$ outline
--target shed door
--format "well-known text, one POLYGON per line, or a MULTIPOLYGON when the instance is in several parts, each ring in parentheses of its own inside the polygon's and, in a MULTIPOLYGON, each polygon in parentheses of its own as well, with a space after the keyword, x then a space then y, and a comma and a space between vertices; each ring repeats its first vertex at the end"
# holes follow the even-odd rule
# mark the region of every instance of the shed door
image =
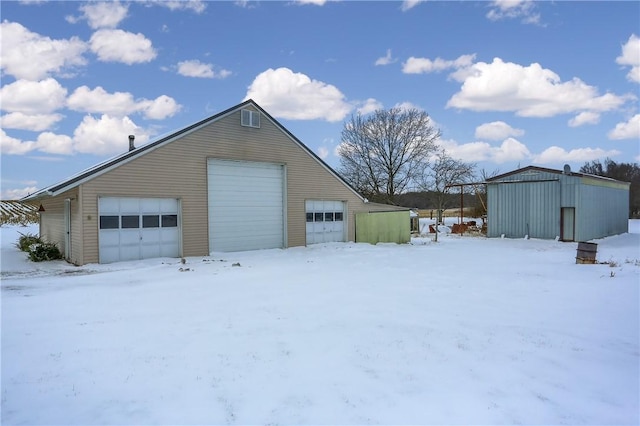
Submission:
POLYGON ((155 198, 101 197, 98 204, 99 218, 99 259, 100 263, 145 259, 159 257, 180 257, 180 223, 179 200, 172 198, 155 198))
POLYGON ((344 201, 320 200, 308 200, 305 202, 306 220, 306 244, 312 244, 328 242, 341 242, 345 241, 345 215, 346 213, 344 201))
POLYGON ((575 208, 561 208, 561 222, 562 230, 561 232, 563 241, 574 241, 575 237, 574 235, 575 231, 575 208))
POLYGON ((283 248, 285 239, 285 211, 284 166, 280 164, 213 159, 208 159, 208 202, 209 252, 226 252, 275 248, 283 248))

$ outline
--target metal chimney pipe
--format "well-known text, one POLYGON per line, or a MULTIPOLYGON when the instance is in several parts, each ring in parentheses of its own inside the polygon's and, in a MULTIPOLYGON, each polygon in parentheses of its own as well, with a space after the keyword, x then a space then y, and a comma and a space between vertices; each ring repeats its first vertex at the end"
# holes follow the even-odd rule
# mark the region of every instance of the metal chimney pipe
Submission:
POLYGON ((135 136, 136 135, 130 135, 128 136, 129 140, 129 152, 134 150, 135 148, 134 144, 135 136))

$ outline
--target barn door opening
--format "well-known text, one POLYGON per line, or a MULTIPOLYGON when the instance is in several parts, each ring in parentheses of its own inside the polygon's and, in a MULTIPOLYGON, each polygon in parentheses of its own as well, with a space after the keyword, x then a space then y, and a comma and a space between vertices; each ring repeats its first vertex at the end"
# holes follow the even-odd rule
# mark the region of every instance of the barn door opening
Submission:
POLYGON ((562 241, 567 241, 569 242, 574 241, 575 235, 575 208, 571 207, 561 208, 561 237, 562 241))

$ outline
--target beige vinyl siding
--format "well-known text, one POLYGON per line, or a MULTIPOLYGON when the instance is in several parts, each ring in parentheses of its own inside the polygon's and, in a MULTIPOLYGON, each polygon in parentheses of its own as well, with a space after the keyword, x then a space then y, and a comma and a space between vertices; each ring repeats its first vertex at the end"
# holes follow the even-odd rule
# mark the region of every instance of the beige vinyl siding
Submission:
POLYGON ((114 169, 82 184, 82 209, 84 216, 84 263, 98 262, 98 221, 97 202, 99 196, 177 198, 181 200, 181 216, 183 256, 201 256, 208 255, 207 158, 214 158, 269 162, 285 164, 287 184, 287 243, 288 247, 305 245, 305 199, 325 199, 347 201, 348 211, 349 240, 354 240, 355 211, 366 211, 366 206, 358 195, 345 185, 324 166, 263 115, 260 129, 240 126, 240 109, 229 115, 120 165, 114 169))

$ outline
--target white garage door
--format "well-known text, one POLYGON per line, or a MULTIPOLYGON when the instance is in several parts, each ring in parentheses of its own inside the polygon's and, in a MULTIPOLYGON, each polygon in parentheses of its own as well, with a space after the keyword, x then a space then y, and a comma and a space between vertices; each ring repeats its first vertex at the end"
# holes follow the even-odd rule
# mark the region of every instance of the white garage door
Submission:
POLYGON ((179 199, 135 198, 101 197, 98 204, 99 218, 99 263, 108 263, 120 261, 135 260, 159 257, 180 257, 180 240, 179 199))
POLYGON ((341 242, 345 241, 345 203, 341 201, 313 200, 307 200, 305 204, 306 216, 306 244, 312 244, 330 242, 341 242))
POLYGON ((209 252, 227 252, 284 247, 285 223, 284 169, 283 165, 270 163, 209 159, 208 164, 209 240, 209 252))

